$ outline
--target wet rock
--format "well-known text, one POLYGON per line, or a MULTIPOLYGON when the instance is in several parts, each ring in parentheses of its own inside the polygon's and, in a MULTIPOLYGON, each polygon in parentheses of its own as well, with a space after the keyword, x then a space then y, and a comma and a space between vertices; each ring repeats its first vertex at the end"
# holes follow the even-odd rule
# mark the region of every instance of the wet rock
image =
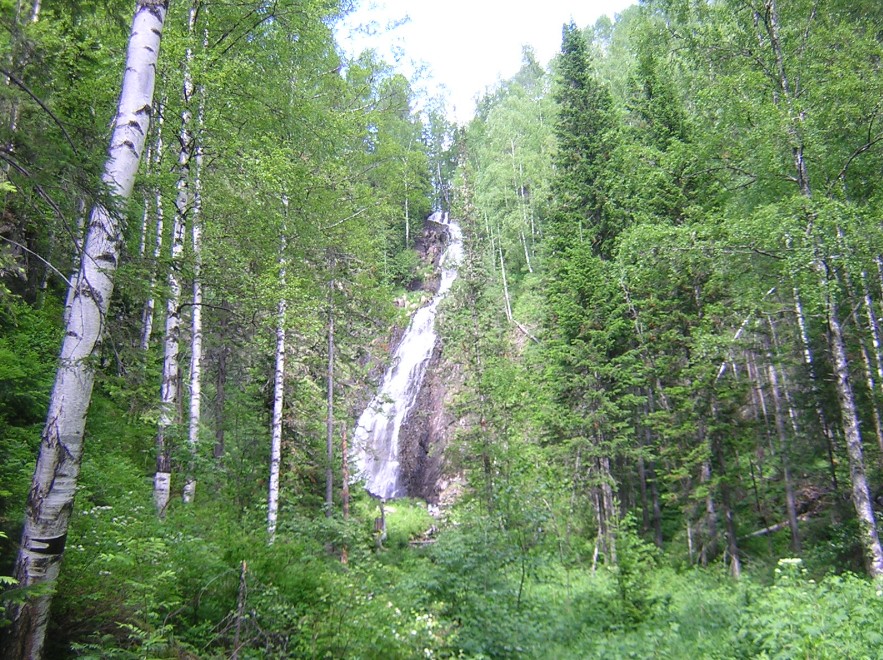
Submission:
MULTIPOLYGON (((400 429, 399 450, 402 482, 409 496, 423 499, 430 503, 438 503, 439 485, 444 472, 444 452, 453 418, 446 410, 445 401, 448 391, 445 376, 442 372, 443 350, 441 341, 437 341, 426 369, 426 373, 414 407, 400 429)), ((425 264, 432 267, 432 274, 422 280, 420 288, 432 295, 438 291, 440 279, 440 260, 450 239, 450 230, 447 225, 427 219, 422 234, 415 240, 415 247, 425 264)))

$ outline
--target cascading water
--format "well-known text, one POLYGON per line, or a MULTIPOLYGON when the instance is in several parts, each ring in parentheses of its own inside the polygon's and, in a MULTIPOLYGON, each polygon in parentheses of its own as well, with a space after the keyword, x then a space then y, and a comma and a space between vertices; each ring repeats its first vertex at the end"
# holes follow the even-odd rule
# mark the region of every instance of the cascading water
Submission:
POLYGON ((377 394, 359 418, 354 437, 354 444, 358 473, 371 494, 384 500, 405 495, 400 484, 399 435, 402 425, 413 408, 436 342, 435 319, 439 304, 449 291, 457 275, 457 268, 463 256, 462 234, 458 223, 449 221, 447 213, 435 212, 428 220, 449 227, 449 241, 440 263, 442 270, 440 286, 430 302, 415 313, 395 353, 377 394))

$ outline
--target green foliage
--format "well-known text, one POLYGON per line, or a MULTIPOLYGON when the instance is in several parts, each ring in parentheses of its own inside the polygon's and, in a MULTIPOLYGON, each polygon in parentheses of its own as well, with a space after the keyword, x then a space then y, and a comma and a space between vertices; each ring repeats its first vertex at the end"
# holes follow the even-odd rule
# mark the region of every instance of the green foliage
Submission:
POLYGON ((883 592, 874 584, 850 574, 826 577, 818 582, 807 577, 807 572, 799 558, 785 558, 778 561, 773 585, 759 593, 754 593, 748 602, 739 635, 753 657, 776 658, 799 657, 830 658, 847 657, 871 657, 883 640, 880 627, 883 616, 883 592))
MULTIPOLYGON (((860 529, 845 497, 851 476, 837 424, 844 404, 835 393, 829 319, 840 313, 871 485, 880 483, 879 450, 870 439, 880 401, 872 323, 880 317, 880 80, 880 9, 870 1, 768 3, 765 14, 737 1, 652 0, 586 30, 565 25, 561 53, 548 70, 525 48, 521 70, 482 99, 475 121, 458 130, 434 100, 420 117, 411 83, 371 52, 344 63, 332 35, 341 3, 280 1, 271 8, 226 3, 198 17, 211 36, 206 49, 186 30, 186 4, 172 6, 161 66, 166 148, 127 213, 126 243, 97 370, 77 500, 53 610, 50 655, 94 657, 507 657, 606 658, 878 657, 883 623, 879 586, 847 572, 862 567, 860 529), (466 232, 467 255, 441 324, 448 401, 456 418, 445 459, 462 492, 440 523, 417 501, 388 502, 385 547, 375 545, 376 501, 354 492, 351 519, 322 516, 328 311, 333 307, 337 332, 335 437, 353 423, 391 326, 406 315, 392 300, 425 271, 410 243, 430 209, 454 210, 466 232), (168 433, 176 493, 188 467, 198 478, 197 501, 157 519, 151 498, 161 348, 139 348, 141 309, 153 291, 162 310, 169 267, 192 280, 197 257, 189 246, 180 265, 141 254, 140 211, 175 195, 174 138, 182 109, 180 63, 188 46, 195 50, 193 76, 207 96, 199 139, 208 157, 203 179, 205 368, 200 446, 192 466, 180 422, 168 433), (275 544, 266 543, 267 451, 277 310, 283 300, 288 308, 281 516, 275 544), (788 557, 785 500, 795 496, 806 561, 788 557), (716 565, 732 559, 735 546, 748 574, 738 583, 716 565), (807 164, 806 186, 795 173, 797 155, 807 164)), ((5 2, 0 52, 31 92, 14 83, 0 89, 6 157, 0 256, 0 587, 6 588, 55 366, 63 290, 44 260, 69 273, 78 207, 103 197, 97 174, 118 79, 128 4, 48 3, 36 24, 5 2)), ((28 595, 11 588, 5 604, 28 595)))
POLYGON ((622 623, 625 627, 633 627, 647 620, 652 614, 655 602, 650 590, 649 579, 656 566, 658 549, 642 540, 635 531, 635 522, 633 518, 628 517, 620 522, 616 540, 617 562, 613 570, 619 595, 621 611, 620 615, 622 623))
POLYGON ((412 249, 406 249, 398 252, 390 259, 388 269, 390 281, 397 286, 407 286, 418 276, 421 266, 421 262, 418 253, 412 249))

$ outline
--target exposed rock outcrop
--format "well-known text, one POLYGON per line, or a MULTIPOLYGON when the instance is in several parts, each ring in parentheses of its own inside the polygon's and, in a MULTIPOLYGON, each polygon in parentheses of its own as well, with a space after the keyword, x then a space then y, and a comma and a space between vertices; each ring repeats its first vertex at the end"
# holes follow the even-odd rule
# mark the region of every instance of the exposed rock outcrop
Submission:
MULTIPOLYGON (((443 347, 442 342, 438 340, 431 355, 424 379, 413 409, 402 425, 399 438, 399 449, 402 481, 409 496, 421 498, 431 503, 437 503, 444 466, 444 452, 448 438, 448 431, 454 420, 444 407, 448 391, 445 378, 441 371, 443 347)), ((424 262, 433 266, 432 275, 423 280, 421 288, 433 295, 438 290, 440 278, 439 262, 450 238, 448 226, 428 220, 421 235, 415 242, 415 247, 424 262)))
POLYGON ((399 438, 399 447, 403 482, 409 496, 421 498, 433 504, 437 502, 444 464, 444 453, 447 443, 447 432, 454 420, 445 408, 447 388, 439 368, 441 361, 441 342, 437 342, 414 408, 402 426, 399 438))

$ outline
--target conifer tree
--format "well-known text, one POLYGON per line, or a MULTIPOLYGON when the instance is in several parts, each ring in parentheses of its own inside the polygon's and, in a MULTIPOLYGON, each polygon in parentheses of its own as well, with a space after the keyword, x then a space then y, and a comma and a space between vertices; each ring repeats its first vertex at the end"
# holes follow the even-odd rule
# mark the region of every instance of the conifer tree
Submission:
POLYGON ((589 243, 593 254, 609 257, 617 229, 611 226, 604 212, 605 196, 603 181, 605 167, 610 156, 613 124, 612 100, 608 91, 596 78, 591 66, 590 51, 585 38, 573 22, 564 26, 558 76, 554 94, 558 109, 555 131, 558 147, 555 159, 557 174, 553 184, 553 205, 550 250, 557 256, 576 243, 589 243))

